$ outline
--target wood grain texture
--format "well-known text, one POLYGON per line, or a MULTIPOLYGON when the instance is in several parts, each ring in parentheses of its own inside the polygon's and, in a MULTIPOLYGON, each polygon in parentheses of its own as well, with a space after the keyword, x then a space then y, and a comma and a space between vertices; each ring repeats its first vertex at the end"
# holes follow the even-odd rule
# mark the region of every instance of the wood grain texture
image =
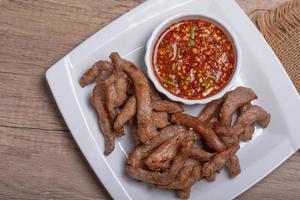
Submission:
MULTIPOLYGON (((0 199, 111 199, 104 188, 95 176, 80 152, 69 132, 56 106, 44 77, 45 71, 58 60, 88 37, 110 22, 134 7, 143 2, 143 0, 0 0, 0 140, 0 199)), ((247 199, 300 199, 300 154, 298 152, 266 178, 236 199, 240 200, 247 199)), ((274 8, 286 0, 239 0, 238 2, 248 15, 255 10, 274 8)))

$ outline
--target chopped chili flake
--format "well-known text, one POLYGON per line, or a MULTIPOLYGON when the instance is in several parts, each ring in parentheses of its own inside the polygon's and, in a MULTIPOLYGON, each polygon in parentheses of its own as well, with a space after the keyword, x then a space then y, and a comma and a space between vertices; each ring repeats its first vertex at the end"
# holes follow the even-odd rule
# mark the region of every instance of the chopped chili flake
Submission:
POLYGON ((189 20, 182 20, 170 26, 161 34, 156 43, 152 61, 155 73, 158 79, 167 90, 177 96, 188 99, 202 99, 213 95, 220 91, 227 85, 231 78, 235 69, 235 53, 231 41, 225 33, 218 26, 206 21, 198 19, 191 19, 189 20))

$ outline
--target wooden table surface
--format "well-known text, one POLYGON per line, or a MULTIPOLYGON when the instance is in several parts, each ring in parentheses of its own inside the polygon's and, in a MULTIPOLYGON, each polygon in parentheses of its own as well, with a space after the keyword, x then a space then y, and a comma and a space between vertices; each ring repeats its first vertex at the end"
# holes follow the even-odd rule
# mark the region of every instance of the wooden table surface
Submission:
MULTIPOLYGON (((48 68, 92 34, 124 13, 143 2, 143 0, 0 0, 0 135, 0 199, 100 199, 110 199, 110 197, 92 171, 74 141, 58 110, 47 85, 45 78, 45 73, 48 68)), ((300 156, 299 151, 286 162, 264 179, 236 199, 300 199, 300 156)), ((278 5, 286 0, 237 0, 241 7, 249 14, 258 9, 268 9, 278 5)))

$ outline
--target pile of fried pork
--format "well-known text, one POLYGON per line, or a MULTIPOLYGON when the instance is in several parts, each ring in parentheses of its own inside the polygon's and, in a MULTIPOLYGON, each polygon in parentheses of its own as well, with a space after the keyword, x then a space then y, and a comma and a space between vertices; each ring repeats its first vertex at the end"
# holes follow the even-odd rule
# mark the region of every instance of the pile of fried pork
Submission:
POLYGON ((270 114, 260 107, 250 103, 258 98, 252 89, 244 87, 238 87, 234 90, 227 93, 222 97, 207 104, 197 117, 186 114, 180 104, 166 99, 163 95, 158 93, 142 71, 133 63, 120 57, 118 53, 113 52, 110 56, 111 62, 101 60, 94 64, 80 79, 80 85, 83 87, 96 81, 90 102, 98 113, 100 129, 105 139, 105 149, 104 154, 108 155, 114 150, 115 138, 125 136, 124 128, 126 124, 132 129, 137 145, 129 155, 127 166, 127 174, 134 179, 154 185, 155 187, 175 190, 178 197, 184 199, 188 199, 193 185, 202 179, 213 182, 217 173, 224 167, 228 168, 229 177, 236 177, 240 172, 239 158, 235 155, 239 149, 240 140, 247 141, 252 139, 256 123, 265 128, 267 127, 270 121, 270 114), (237 114, 237 119, 233 120, 235 114, 237 114))

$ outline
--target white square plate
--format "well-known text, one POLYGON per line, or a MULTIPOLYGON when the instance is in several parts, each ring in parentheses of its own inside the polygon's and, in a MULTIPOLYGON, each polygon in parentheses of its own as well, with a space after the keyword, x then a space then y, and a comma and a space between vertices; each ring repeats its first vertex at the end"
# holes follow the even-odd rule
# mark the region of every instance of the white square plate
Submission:
MULTIPOLYGON (((145 200, 156 199, 172 199, 176 198, 173 192, 154 188, 131 179, 126 175, 125 168, 128 153, 133 147, 130 134, 117 140, 116 149, 109 157, 103 156, 104 142, 98 126, 97 117, 89 102, 93 86, 82 89, 78 83, 80 77, 88 67, 100 59, 108 59, 109 53, 115 50, 144 69, 144 62, 145 44, 155 26, 168 17, 183 11, 189 11, 203 13, 208 13, 226 21, 236 34, 241 44, 242 64, 238 85, 245 85, 254 89, 259 97, 256 103, 262 106, 273 115, 270 126, 264 130, 257 128, 254 139, 248 143, 243 143, 238 155, 241 164, 242 174, 230 180, 224 171, 216 177, 216 181, 212 183, 201 181, 192 188, 191 199, 232 199, 264 177, 284 161, 300 147, 300 125, 299 121, 300 103, 298 94, 276 56, 253 24, 236 3, 232 0, 149 0, 126 14, 96 33, 59 61, 47 71, 46 76, 53 94, 60 110, 72 134, 86 158, 97 175, 114 199, 141 199, 145 200)), ((185 107, 187 112, 195 115, 201 110, 202 105, 185 107)))

